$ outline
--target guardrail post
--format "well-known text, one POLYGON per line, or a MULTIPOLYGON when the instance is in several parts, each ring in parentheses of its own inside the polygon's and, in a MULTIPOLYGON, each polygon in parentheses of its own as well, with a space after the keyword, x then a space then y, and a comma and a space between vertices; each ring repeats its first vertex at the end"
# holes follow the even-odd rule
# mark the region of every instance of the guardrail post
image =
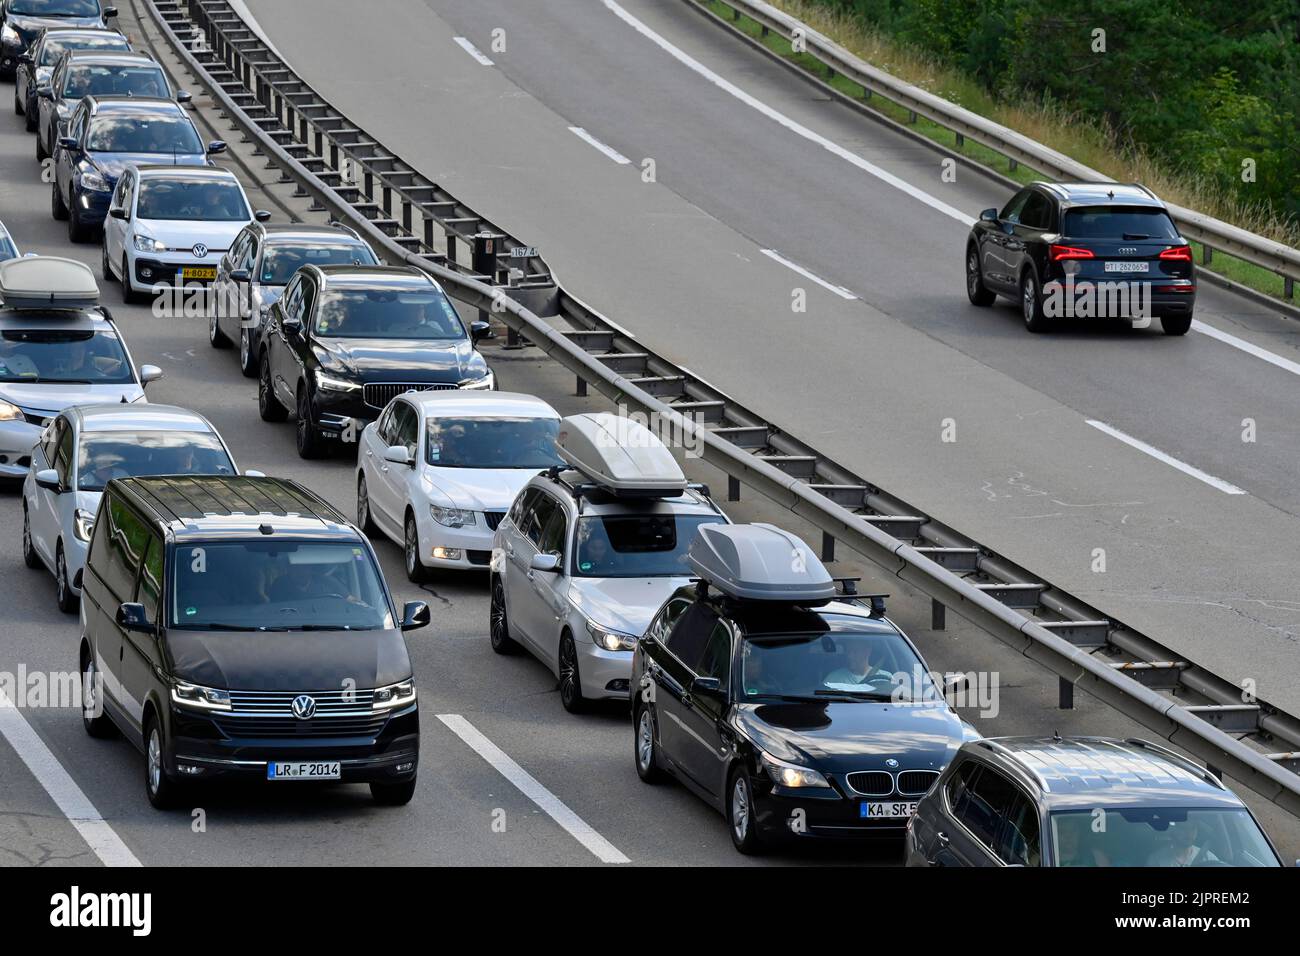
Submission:
POLYGON ((1207 762, 1206 767, 1207 771, 1217 778, 1222 778, 1222 773, 1219 768, 1207 762))
POLYGON ((1074 709, 1074 686, 1073 682, 1064 677, 1058 677, 1058 709, 1066 710, 1070 710, 1074 709))
POLYGON ((588 394, 588 384, 586 380, 580 376, 576 376, 576 395, 579 397, 586 397, 588 394))
POLYGON ((1009 158, 1009 169, 1014 172, 1018 167, 1018 161, 1013 158, 1009 158))
POLYGON ((1202 249, 1202 263, 1208 265, 1212 263, 1213 255, 1213 248, 1207 244, 1203 244, 1202 249))
POLYGON ((821 561, 829 562, 835 560, 835 546, 836 540, 829 532, 823 531, 822 536, 821 561))
POLYGON ((740 482, 738 478, 728 475, 728 488, 727 501, 739 501, 741 498, 740 487, 740 482))
POLYGON ((959 132, 956 135, 956 145, 958 149, 964 147, 965 139, 964 135, 959 132))
POLYGON ((932 598, 932 605, 931 609, 932 613, 931 629, 937 631, 942 631, 946 629, 946 608, 940 601, 932 598))
POLYGON ((447 259, 452 268, 457 264, 456 245, 456 237, 454 233, 447 229, 446 234, 446 239, 447 259))
POLYGON ((1294 280, 1290 277, 1284 277, 1284 296, 1289 299, 1294 298, 1294 280))

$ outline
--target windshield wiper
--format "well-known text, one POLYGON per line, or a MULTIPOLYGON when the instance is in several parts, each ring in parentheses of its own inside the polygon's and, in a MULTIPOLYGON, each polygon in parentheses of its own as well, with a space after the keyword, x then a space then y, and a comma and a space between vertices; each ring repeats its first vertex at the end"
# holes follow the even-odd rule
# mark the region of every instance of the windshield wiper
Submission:
POLYGON ((1148 234, 1130 233, 1123 233, 1122 238, 1127 241, 1133 241, 1150 239, 1152 237, 1148 234))
POLYGON ((187 629, 198 630, 231 631, 257 631, 264 630, 264 628, 250 625, 242 625, 210 622, 201 624, 188 624, 184 625, 187 629))
POLYGON ((842 697, 854 700, 890 701, 894 699, 893 694, 870 691, 838 690, 819 690, 814 692, 817 697, 842 697))

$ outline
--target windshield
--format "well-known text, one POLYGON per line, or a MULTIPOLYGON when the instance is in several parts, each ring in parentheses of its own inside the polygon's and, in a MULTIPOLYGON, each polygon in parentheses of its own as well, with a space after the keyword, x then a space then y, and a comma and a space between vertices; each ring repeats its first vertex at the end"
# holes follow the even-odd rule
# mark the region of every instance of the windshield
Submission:
POLYGON ((102 36, 80 36, 69 38, 47 38, 43 45, 37 66, 52 66, 62 52, 71 49, 79 50, 86 49, 116 51, 128 51, 130 47, 128 41, 120 35, 105 31, 102 36))
POLYGON ((110 331, 17 329, 4 331, 0 340, 0 382, 108 384, 134 384, 134 378, 122 344, 115 333, 110 331))
POLYGON ((562 463, 555 450, 555 440, 559 430, 559 420, 552 418, 480 418, 476 419, 429 419, 427 427, 426 459, 429 464, 441 467, 460 468, 504 469, 509 468, 540 470, 562 463))
POLYGON ((434 340, 459 340, 467 337, 464 328, 453 306, 443 293, 435 289, 402 291, 392 289, 346 290, 333 289, 323 293, 317 314, 315 331, 318 336, 434 340))
POLYGON ((300 266, 307 264, 323 265, 368 265, 378 263, 368 246, 355 243, 328 245, 291 245, 286 243, 268 246, 263 256, 259 281, 264 284, 284 286, 300 266))
POLYGON ((1141 207, 1098 206, 1071 209, 1065 213, 1062 233, 1065 237, 1080 239, 1175 239, 1180 235, 1164 209, 1141 207))
POLYGON ((181 180, 142 178, 136 212, 137 218, 147 220, 230 221, 246 221, 251 218, 243 193, 237 182, 226 180, 198 179, 181 180))
POLYGON ((686 563, 687 549, 701 524, 719 522, 717 515, 696 515, 652 514, 636 515, 585 516, 579 519, 575 539, 577 573, 582 576, 605 577, 687 576, 692 573, 686 563))
POLYGON ((235 466, 215 434, 168 431, 112 432, 88 432, 82 436, 77 465, 77 488, 82 491, 101 492, 109 480, 117 478, 180 474, 235 475, 235 466))
POLYGON ((1203 867, 1275 867, 1281 864, 1254 820, 1244 808, 1157 808, 1099 808, 1051 812, 1050 819, 1055 865, 1065 867, 1161 867, 1180 866, 1203 867))
POLYGON ((100 115, 93 120, 86 148, 94 152, 201 154, 205 151, 191 122, 186 117, 130 114, 132 115, 100 115))
POLYGON ((14 0, 10 5, 10 13, 15 15, 45 17, 71 17, 84 18, 99 17, 101 12, 98 0, 14 0))
POLYGON ((87 95, 106 96, 144 96, 165 98, 169 96, 169 90, 160 68, 150 65, 94 65, 86 64, 69 67, 62 95, 66 99, 79 99, 87 95))
POLYGON ((176 551, 172 607, 172 625, 191 630, 333 630, 390 628, 395 627, 386 594, 375 565, 361 545, 348 541, 324 542, 281 540, 256 540, 179 546, 176 551))
MULTIPOLYGON (((898 701, 939 700, 943 697, 907 641, 893 631, 828 630, 821 632, 751 636, 744 641, 741 658, 739 685, 745 697, 833 698, 839 696, 898 701)), ((846 628, 854 628, 854 618, 840 618, 846 628)))

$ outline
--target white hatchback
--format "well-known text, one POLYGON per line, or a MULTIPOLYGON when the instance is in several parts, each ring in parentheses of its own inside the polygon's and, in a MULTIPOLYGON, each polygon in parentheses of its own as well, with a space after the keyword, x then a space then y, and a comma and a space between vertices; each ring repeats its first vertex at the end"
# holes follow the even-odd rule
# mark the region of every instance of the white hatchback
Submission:
POLYGON ((521 489, 540 471, 562 463, 554 447, 561 417, 547 402, 525 394, 489 391, 443 390, 402 393, 391 401, 377 420, 361 431, 357 470, 358 524, 369 534, 380 531, 404 547, 407 576, 414 581, 423 581, 427 568, 489 568, 495 530, 521 489))

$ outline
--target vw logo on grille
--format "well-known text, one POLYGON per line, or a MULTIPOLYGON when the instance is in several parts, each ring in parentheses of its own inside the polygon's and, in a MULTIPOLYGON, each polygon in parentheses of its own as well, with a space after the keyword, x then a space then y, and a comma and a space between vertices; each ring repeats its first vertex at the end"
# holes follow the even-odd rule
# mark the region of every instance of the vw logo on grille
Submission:
POLYGON ((303 694, 295 697, 291 703, 291 710, 295 717, 305 720, 311 718, 314 714, 316 710, 316 701, 311 696, 303 694))
MULTIPOLYGON (((899 767, 899 761, 894 758, 889 758, 884 761, 886 766, 892 769, 899 767)), ((295 707, 297 702, 295 700, 295 707)))
POLYGON ((197 258, 204 258, 208 253, 208 247, 202 243, 196 243, 192 248, 193 255, 197 258))

